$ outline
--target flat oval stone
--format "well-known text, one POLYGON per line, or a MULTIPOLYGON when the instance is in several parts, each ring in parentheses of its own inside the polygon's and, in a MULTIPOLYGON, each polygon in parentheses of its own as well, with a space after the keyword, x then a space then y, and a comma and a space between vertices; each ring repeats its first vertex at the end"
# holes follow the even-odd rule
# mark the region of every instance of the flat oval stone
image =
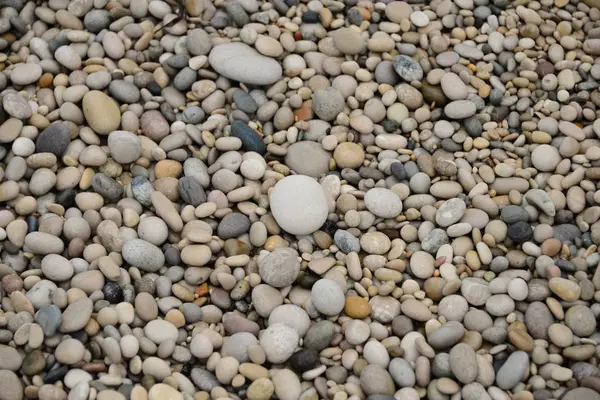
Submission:
POLYGON ((164 264, 165 260, 163 252, 157 247, 146 241, 139 239, 133 239, 125 242, 122 251, 123 258, 131 265, 148 272, 154 272, 160 269, 164 264))
POLYGON ((222 44, 213 48, 209 55, 209 63, 216 72, 230 79, 244 83, 256 85, 269 85, 274 83, 282 77, 282 69, 280 64, 275 60, 262 55, 248 45, 239 43, 232 43, 222 44))
POLYGON ((32 63, 19 63, 21 64, 16 64, 10 75, 10 79, 14 84, 23 86, 28 85, 37 81, 41 77, 42 73, 42 69, 40 65, 32 63))
POLYGON ((107 135, 119 127, 121 120, 121 114, 117 103, 104 93, 93 89, 84 96, 82 104, 82 109, 87 122, 92 129, 98 134, 107 135))

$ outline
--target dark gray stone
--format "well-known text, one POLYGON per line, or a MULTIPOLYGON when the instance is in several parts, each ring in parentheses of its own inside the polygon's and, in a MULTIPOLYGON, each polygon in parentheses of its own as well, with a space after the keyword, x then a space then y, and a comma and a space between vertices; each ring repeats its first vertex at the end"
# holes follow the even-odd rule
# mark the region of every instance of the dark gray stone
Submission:
POLYGON ((225 10, 229 16, 236 26, 242 27, 250 22, 250 18, 244 9, 241 4, 235 1, 231 1, 224 4, 225 10))
POLYGON ((244 122, 239 120, 234 120, 231 125, 231 135, 238 138, 242 141, 242 145, 243 149, 247 151, 252 151, 263 155, 267 152, 266 146, 262 140, 261 136, 244 122))
POLYGON ((238 109, 250 115, 256 112, 258 108, 256 101, 246 92, 242 90, 237 90, 233 93, 232 97, 234 102, 238 109))
POLYGON ((298 373, 303 373, 316 367, 319 362, 319 353, 314 349, 308 348, 304 348, 295 353, 290 357, 289 362, 291 369, 298 373))
POLYGON ((97 33, 108 27, 112 21, 109 12, 105 10, 100 10, 94 9, 86 14, 83 21, 85 29, 93 33, 97 33))
POLYGON ((533 230, 530 224, 524 221, 520 221, 510 225, 507 232, 507 236, 516 244, 520 244, 531 239, 533 236, 533 230))
POLYGON ((192 177, 182 177, 178 183, 178 190, 181 197, 184 202, 191 205, 195 207, 201 204, 206 202, 207 197, 203 187, 198 180, 192 177))
POLYGON ((360 243, 359 239, 347 231, 342 229, 335 231, 334 237, 334 241, 336 245, 341 251, 345 253, 356 252, 360 252, 360 243))
POLYGON ((107 176, 102 173, 96 173, 92 179, 92 187, 95 192, 100 194, 104 197, 112 201, 120 199, 123 193, 123 186, 115 180, 107 176))
POLYGON ((117 100, 122 103, 132 104, 138 102, 140 98, 140 92, 138 88, 132 83, 124 80, 115 80, 110 82, 108 90, 111 95, 117 100))
POLYGON ((223 239, 235 238, 243 234, 248 232, 251 224, 249 219, 246 215, 239 213, 230 213, 225 216, 221 221, 218 226, 217 232, 219 237, 223 239))
POLYGON ((508 224, 513 224, 517 222, 522 221, 526 222, 529 218, 529 214, 522 207, 514 205, 504 206, 501 210, 501 220, 508 224))
POLYGON ((196 80, 198 75, 196 71, 188 67, 185 67, 176 75, 173 81, 173 84, 176 89, 180 91, 188 91, 192 86, 192 85, 196 80))
POLYGON ((419 63, 408 56, 404 55, 399 55, 394 59, 393 64, 394 69, 399 76, 408 82, 417 81, 421 81, 424 75, 423 70, 419 63))
POLYGON ((329 346, 333 337, 335 330, 334 324, 330 321, 324 320, 317 323, 310 327, 305 336, 303 340, 303 344, 305 348, 310 348, 315 350, 320 351, 324 349, 329 346))
POLYGON ((44 130, 38 137, 36 141, 36 153, 51 153, 60 158, 65 152, 70 142, 70 134, 68 126, 63 123, 53 123, 44 130))

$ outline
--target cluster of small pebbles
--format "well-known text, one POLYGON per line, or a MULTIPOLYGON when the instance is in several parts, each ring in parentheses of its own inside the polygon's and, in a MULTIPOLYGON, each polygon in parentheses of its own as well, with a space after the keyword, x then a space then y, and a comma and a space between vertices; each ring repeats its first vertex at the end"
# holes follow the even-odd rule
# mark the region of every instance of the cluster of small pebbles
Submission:
POLYGON ((600 0, 4 0, 0 4, 0 400, 272 400, 600 400, 600 251, 600 0))

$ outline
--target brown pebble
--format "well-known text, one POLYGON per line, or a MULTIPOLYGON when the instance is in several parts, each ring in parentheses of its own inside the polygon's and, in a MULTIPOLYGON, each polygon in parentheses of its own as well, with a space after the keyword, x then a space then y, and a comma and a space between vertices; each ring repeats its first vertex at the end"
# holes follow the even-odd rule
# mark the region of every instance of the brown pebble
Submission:
POLYGON ((371 308, 369 304, 367 299, 357 296, 348 296, 345 300, 344 312, 350 317, 358 319, 366 318, 370 314, 371 308))

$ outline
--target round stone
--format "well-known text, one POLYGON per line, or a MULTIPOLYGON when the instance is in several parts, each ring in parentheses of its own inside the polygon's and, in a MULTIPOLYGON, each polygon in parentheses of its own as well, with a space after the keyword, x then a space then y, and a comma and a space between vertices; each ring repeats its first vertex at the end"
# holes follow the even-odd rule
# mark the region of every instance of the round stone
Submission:
POLYGON ((543 144, 538 146, 532 151, 531 156, 531 161, 534 167, 539 171, 546 172, 550 172, 554 171, 559 163, 561 162, 562 158, 557 148, 546 144, 543 144))
POLYGON ((282 248, 275 248, 271 253, 260 261, 259 266, 259 273, 263 281, 273 287, 282 288, 291 285, 296 279, 300 271, 301 267, 297 252, 290 248, 282 248))
POLYGON ((385 218, 396 218, 402 211, 402 207, 403 207, 401 199, 391 190, 384 188, 374 188, 367 191, 364 197, 365 206, 366 206, 368 210, 378 217, 385 218))
POLYGON ((323 120, 327 121, 331 121, 335 119, 339 113, 343 111, 345 104, 345 100, 341 92, 333 87, 327 87, 315 93, 312 98, 312 108, 316 115, 323 120))
POLYGON ((328 212, 327 200, 323 189, 314 179, 307 176, 299 175, 294 175, 283 178, 276 184, 271 194, 270 201, 271 211, 279 226, 284 230, 295 235, 306 235, 312 233, 320 228, 325 222, 327 218, 328 212))
POLYGON ((295 329, 283 323, 278 323, 269 326, 262 334, 260 338, 260 344, 264 351, 268 361, 274 364, 279 364, 288 360, 295 351, 299 340, 299 335, 295 329))
POLYGON ((345 303, 345 299, 343 291, 336 282, 330 279, 321 279, 313 285, 311 292, 311 299, 312 303, 319 312, 327 316, 333 316, 338 314, 343 310, 345 303))

